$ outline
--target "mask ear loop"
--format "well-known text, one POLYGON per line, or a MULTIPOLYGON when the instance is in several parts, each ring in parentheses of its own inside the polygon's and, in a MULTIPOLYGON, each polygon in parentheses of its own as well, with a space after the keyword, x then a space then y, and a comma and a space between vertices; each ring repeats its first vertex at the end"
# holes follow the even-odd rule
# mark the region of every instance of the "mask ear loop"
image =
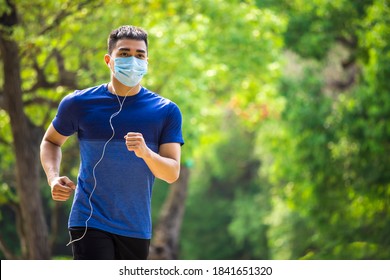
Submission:
POLYGON ((92 171, 94 180, 94 186, 89 196, 88 202, 91 210, 88 218, 86 219, 85 224, 85 229, 83 234, 81 237, 71 241, 71 237, 70 233, 70 240, 66 246, 68 246, 73 243, 83 239, 87 232, 88 227, 88 223, 91 218, 93 214, 94 209, 93 208, 92 201, 91 203, 92 196, 97 186, 97 181, 95 171, 97 167, 101 162, 103 159, 105 155, 106 148, 109 142, 114 138, 115 134, 115 130, 112 123, 112 119, 115 117, 122 111, 123 105, 128 95, 135 87, 135 86, 130 88, 127 92, 123 100, 121 102, 118 95, 119 94, 117 94, 113 84, 111 83, 113 89, 118 101, 120 107, 119 110, 112 114, 109 119, 109 123, 112 131, 112 135, 111 136, 105 143, 103 147, 101 156, 94 166, 92 171))

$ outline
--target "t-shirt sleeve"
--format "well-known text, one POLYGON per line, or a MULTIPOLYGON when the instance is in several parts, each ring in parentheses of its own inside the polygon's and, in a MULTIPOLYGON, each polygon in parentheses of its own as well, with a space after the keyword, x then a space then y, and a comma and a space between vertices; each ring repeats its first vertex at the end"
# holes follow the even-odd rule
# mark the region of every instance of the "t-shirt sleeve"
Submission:
POLYGON ((180 143, 182 146, 184 143, 184 141, 182 133, 182 116, 181 112, 179 108, 175 103, 170 103, 171 107, 168 113, 163 129, 159 144, 174 143, 180 143))
POLYGON ((74 99, 74 97, 72 94, 63 98, 59 105, 56 115, 52 122, 55 129, 61 134, 65 136, 69 136, 73 134, 77 131, 77 117, 74 99))

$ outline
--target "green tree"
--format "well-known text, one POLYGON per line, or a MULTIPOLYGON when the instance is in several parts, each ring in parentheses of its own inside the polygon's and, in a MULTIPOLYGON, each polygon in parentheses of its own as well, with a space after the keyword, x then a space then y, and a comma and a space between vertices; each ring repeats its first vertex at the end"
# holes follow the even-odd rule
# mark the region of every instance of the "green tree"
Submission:
POLYGON ((231 113, 220 120, 221 132, 218 139, 202 148, 202 155, 193 174, 186 218, 184 222, 182 246, 182 257, 188 259, 269 259, 267 229, 265 218, 269 214, 270 206, 268 199, 268 186, 261 181, 258 172, 260 161, 254 152, 256 139, 253 132, 248 131, 235 114, 231 113))
MULTIPOLYGON (((69 53, 69 46, 72 41, 72 32, 80 28, 79 20, 88 14, 88 8, 92 8, 99 3, 95 1, 88 1, 76 3, 69 1, 39 1, 33 4, 22 1, 8 1, 1 1, 0 32, 0 45, 2 70, 0 96, 2 148, 5 152, 2 158, 2 165, 7 165, 6 172, 2 174, 2 193, 3 203, 9 202, 15 212, 17 231, 20 242, 19 246, 10 246, 5 242, 5 237, 1 236, 1 248, 7 258, 40 259, 50 259, 49 234, 42 201, 41 191, 39 153, 39 144, 48 121, 53 117, 54 109, 66 90, 73 89, 77 86, 77 69, 81 67, 83 61, 76 65, 74 60, 64 60, 69 53), (11 148, 14 154, 10 156, 11 148), (8 131, 12 132, 9 136, 8 131)), ((78 43, 81 50, 82 44, 78 43)))
MULTIPOLYGON (((306 59, 293 60, 291 54, 287 57, 290 62, 285 71, 285 78, 281 80, 280 93, 286 98, 286 106, 276 133, 269 131, 261 135, 259 145, 263 145, 264 155, 272 155, 272 164, 265 171, 274 184, 277 196, 273 197, 275 205, 285 213, 280 220, 272 223, 270 236, 279 244, 286 244, 290 250, 273 246, 272 250, 276 258, 362 259, 366 258, 375 259, 388 258, 388 240, 384 237, 389 219, 388 194, 387 190, 390 182, 388 176, 389 131, 385 119, 389 116, 388 97, 389 88, 385 78, 390 68, 388 61, 389 51, 387 44, 390 32, 388 28, 389 8, 385 1, 316 1, 312 2, 292 1, 287 14, 290 20, 286 33, 286 47, 293 50, 306 59)), ((276 212, 270 216, 277 216, 276 212)))

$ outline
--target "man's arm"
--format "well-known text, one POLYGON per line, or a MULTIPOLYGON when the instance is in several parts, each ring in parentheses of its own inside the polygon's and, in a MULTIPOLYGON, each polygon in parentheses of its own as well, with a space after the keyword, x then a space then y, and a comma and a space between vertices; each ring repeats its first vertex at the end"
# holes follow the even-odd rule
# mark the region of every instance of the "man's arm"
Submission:
POLYGON ((147 165, 154 175, 156 177, 165 181, 169 183, 173 183, 178 179, 180 172, 181 144, 177 143, 168 143, 160 145, 158 154, 149 149, 145 143, 144 139, 141 133, 129 132, 125 137, 126 141, 126 145, 129 151, 133 151, 136 155, 144 160, 147 165))
POLYGON ((48 184, 50 185, 53 199, 59 201, 64 201, 68 199, 75 188, 75 184, 67 177, 63 176, 61 178, 59 174, 62 156, 61 147, 69 137, 59 134, 52 124, 51 124, 45 134, 41 143, 40 150, 40 156, 42 165, 47 177, 48 184))

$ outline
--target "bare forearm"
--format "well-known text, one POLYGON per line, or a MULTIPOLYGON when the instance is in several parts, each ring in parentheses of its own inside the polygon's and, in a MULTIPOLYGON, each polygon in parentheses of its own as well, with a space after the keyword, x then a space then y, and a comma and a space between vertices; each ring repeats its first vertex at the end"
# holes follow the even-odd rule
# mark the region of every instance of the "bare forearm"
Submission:
POLYGON ((180 172, 180 164, 175 160, 170 158, 164 157, 151 151, 147 156, 143 158, 145 162, 154 175, 156 177, 169 183, 173 183, 178 179, 180 172))
POLYGON ((142 158, 148 166, 154 175, 154 176, 167 182, 172 183, 178 179, 180 172, 180 161, 181 149, 179 143, 166 143, 159 146, 159 153, 152 151, 146 144, 142 134, 135 132, 129 132, 124 136, 126 145, 128 150, 135 153, 137 157, 142 158))
POLYGON ((48 141, 44 140, 43 142, 42 140, 40 152, 41 163, 46 174, 49 185, 51 181, 54 178, 59 176, 60 165, 62 156, 61 147, 52 143, 48 141))
POLYGON ((61 147, 68 137, 62 135, 58 133, 52 125, 50 125, 43 138, 40 148, 40 153, 41 163, 46 174, 48 183, 51 189, 52 198, 57 201, 64 201, 68 200, 71 196, 76 187, 74 183, 66 176, 60 176, 59 172, 60 170, 60 165, 62 157, 61 147))

